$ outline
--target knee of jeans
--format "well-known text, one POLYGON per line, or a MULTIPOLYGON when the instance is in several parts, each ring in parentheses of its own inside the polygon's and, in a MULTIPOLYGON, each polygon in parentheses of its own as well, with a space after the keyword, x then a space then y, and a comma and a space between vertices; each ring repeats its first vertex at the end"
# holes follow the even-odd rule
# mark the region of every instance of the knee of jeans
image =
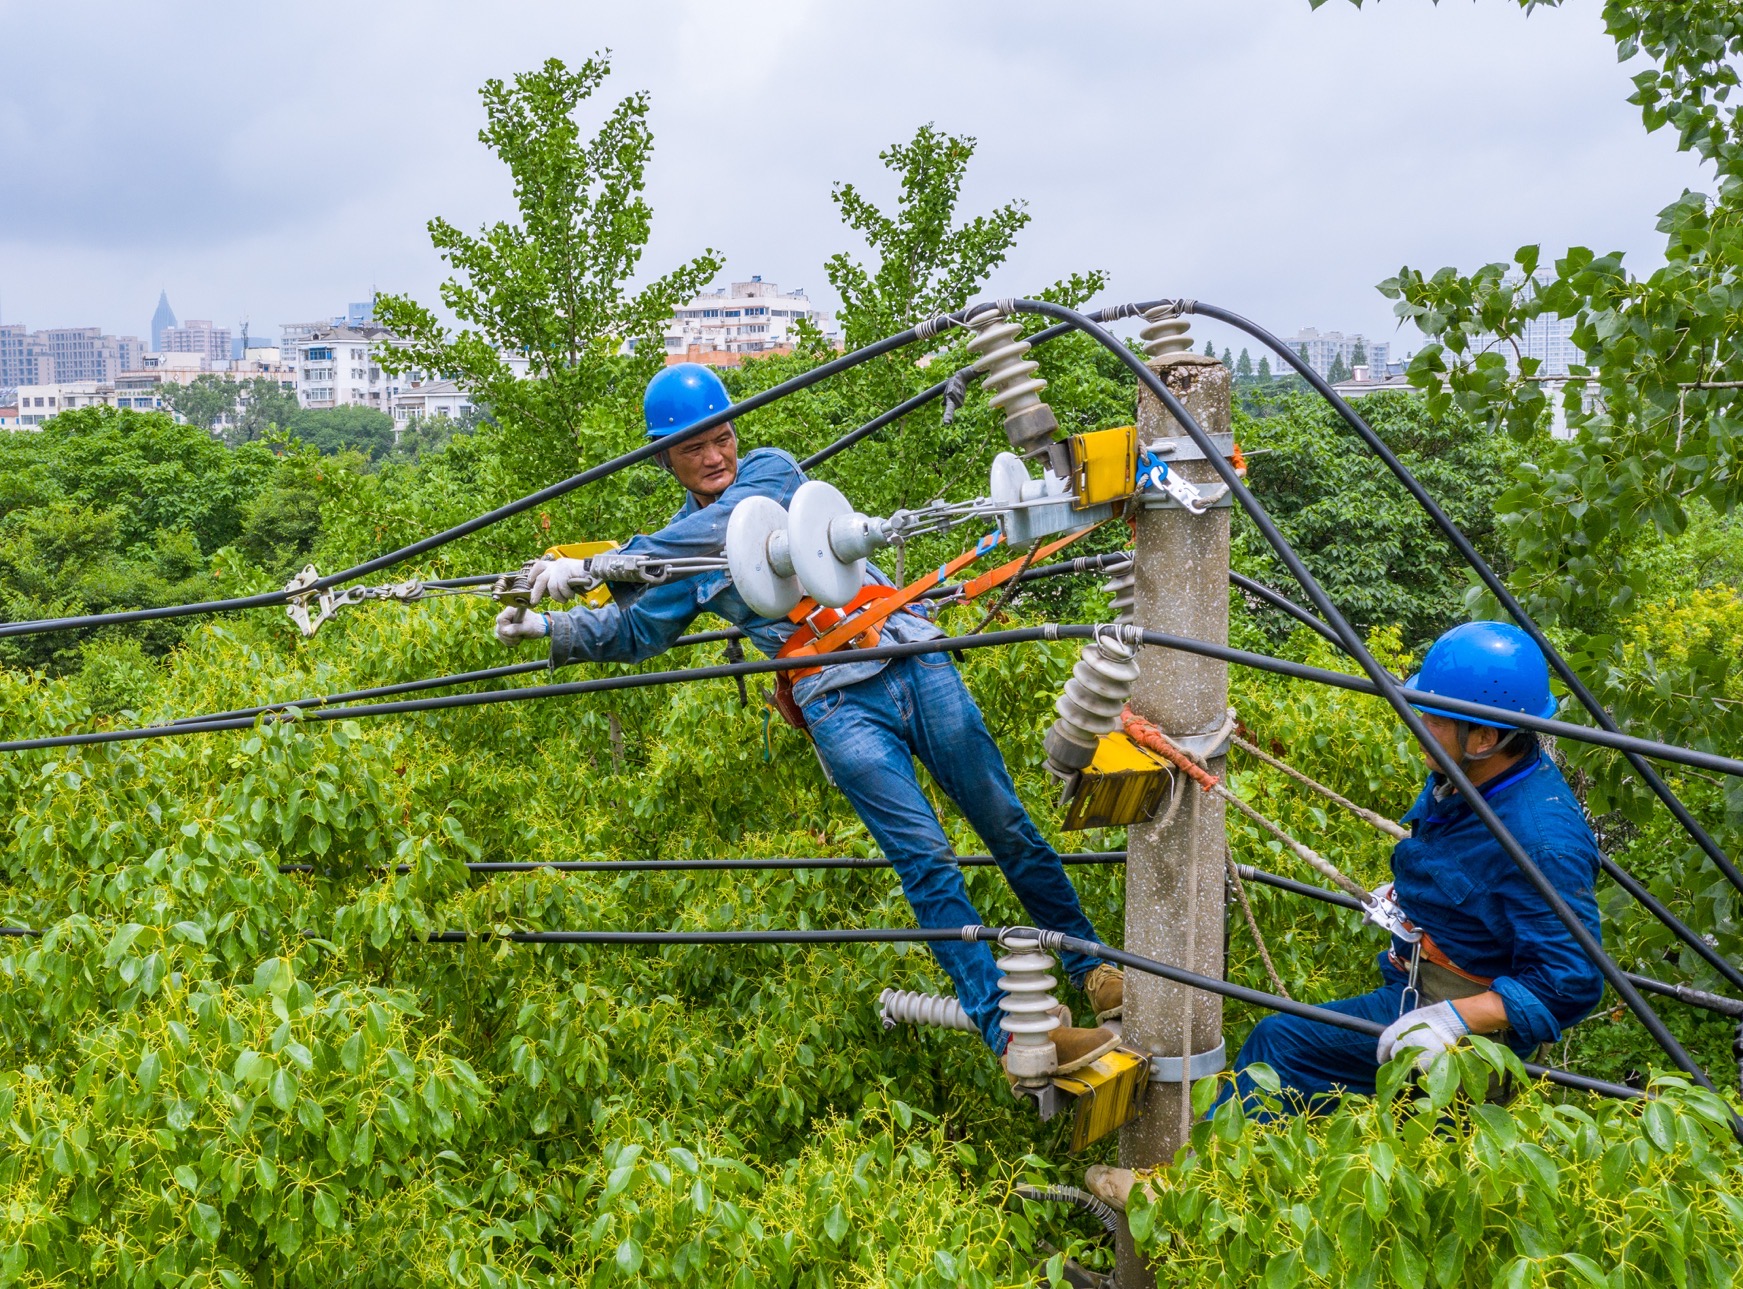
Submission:
POLYGON ((1288 1017, 1273 1015, 1259 1021, 1243 1043, 1237 1056, 1236 1069, 1258 1062, 1272 1063, 1276 1057, 1294 1050, 1298 1045, 1295 1035, 1289 1032, 1288 1017))

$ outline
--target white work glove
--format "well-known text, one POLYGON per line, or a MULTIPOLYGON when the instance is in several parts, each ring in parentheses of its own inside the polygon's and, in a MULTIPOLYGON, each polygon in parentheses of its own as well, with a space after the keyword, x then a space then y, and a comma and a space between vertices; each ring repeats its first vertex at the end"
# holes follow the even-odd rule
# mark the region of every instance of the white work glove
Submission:
POLYGON ((510 606, 503 609, 496 617, 494 630, 498 640, 505 644, 513 644, 522 640, 543 638, 550 634, 548 617, 544 614, 535 613, 518 606, 510 606))
POLYGON ((579 594, 591 589, 598 584, 598 578, 590 571, 590 560, 567 557, 559 557, 554 559, 542 558, 534 563, 530 584, 530 602, 536 606, 547 595, 557 603, 565 603, 579 594))
POLYGON ((1416 1048, 1416 1064, 1419 1069, 1426 1070, 1433 1057, 1453 1047, 1470 1032, 1459 1013, 1449 1000, 1409 1011, 1387 1026, 1377 1040, 1376 1054, 1378 1062, 1383 1065, 1397 1055, 1416 1048))

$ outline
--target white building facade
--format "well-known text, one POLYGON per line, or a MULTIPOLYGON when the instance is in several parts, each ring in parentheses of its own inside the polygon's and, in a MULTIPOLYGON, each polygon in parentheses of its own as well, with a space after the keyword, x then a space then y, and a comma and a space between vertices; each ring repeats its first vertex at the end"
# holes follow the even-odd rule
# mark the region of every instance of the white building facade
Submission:
POLYGON ((312 326, 305 334, 300 323, 286 325, 281 353, 288 365, 295 369, 298 401, 302 407, 314 409, 363 405, 385 413, 391 410, 390 382, 373 355, 377 349, 393 342, 392 334, 380 326, 312 326))
MULTIPOLYGON (((1311 327, 1304 327, 1295 336, 1283 338, 1286 345, 1304 358, 1310 367, 1323 378, 1330 375, 1334 360, 1340 359, 1345 371, 1351 371, 1359 363, 1378 373, 1387 371, 1390 355, 1389 343, 1384 341, 1369 341, 1362 333, 1323 332, 1311 327)), ((1280 374, 1287 374, 1288 368, 1280 359, 1274 366, 1280 374)))
POLYGON ((683 361, 691 354, 754 354, 791 348, 797 323, 803 318, 832 341, 840 332, 832 315, 815 307, 802 289, 783 293, 778 286, 755 276, 746 282, 737 282, 698 296, 677 308, 667 326, 664 339, 668 361, 683 361))

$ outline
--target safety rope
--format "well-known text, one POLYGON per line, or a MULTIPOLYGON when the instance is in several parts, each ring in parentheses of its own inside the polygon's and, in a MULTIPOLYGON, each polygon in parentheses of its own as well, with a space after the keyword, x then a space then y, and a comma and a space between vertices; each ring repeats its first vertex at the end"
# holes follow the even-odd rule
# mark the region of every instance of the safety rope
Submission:
POLYGON ((1240 871, 1233 858, 1232 851, 1225 840, 1225 863, 1227 874, 1268 977, 1278 995, 1287 998, 1291 996, 1281 980, 1268 949, 1267 943, 1249 903, 1240 871))
POLYGON ((1264 751, 1236 733, 1230 737, 1233 744, 1262 762, 1284 773, 1363 820, 1379 831, 1398 841, 1410 836, 1408 831, 1393 821, 1344 797, 1333 789, 1313 779, 1301 771, 1264 751))

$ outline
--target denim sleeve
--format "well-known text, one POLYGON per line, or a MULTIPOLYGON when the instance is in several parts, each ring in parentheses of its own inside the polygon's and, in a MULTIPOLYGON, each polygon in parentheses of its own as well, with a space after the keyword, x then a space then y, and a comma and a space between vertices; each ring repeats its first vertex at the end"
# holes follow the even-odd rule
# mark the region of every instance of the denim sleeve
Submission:
POLYGON ((691 579, 681 579, 662 585, 650 586, 627 607, 616 603, 597 609, 584 606, 550 614, 550 665, 554 668, 582 661, 636 663, 664 653, 700 612, 691 579))
MULTIPOLYGON (((1527 1043, 1556 1042, 1564 1028, 1584 1018, 1601 998, 1604 979, 1557 916, 1520 875, 1504 904, 1511 927, 1514 950, 1511 971, 1496 978, 1491 988, 1503 999, 1511 1028, 1527 1043)), ((1583 863, 1539 856, 1537 861, 1591 933, 1599 934, 1598 910, 1589 880, 1582 884, 1567 880, 1583 863)))

